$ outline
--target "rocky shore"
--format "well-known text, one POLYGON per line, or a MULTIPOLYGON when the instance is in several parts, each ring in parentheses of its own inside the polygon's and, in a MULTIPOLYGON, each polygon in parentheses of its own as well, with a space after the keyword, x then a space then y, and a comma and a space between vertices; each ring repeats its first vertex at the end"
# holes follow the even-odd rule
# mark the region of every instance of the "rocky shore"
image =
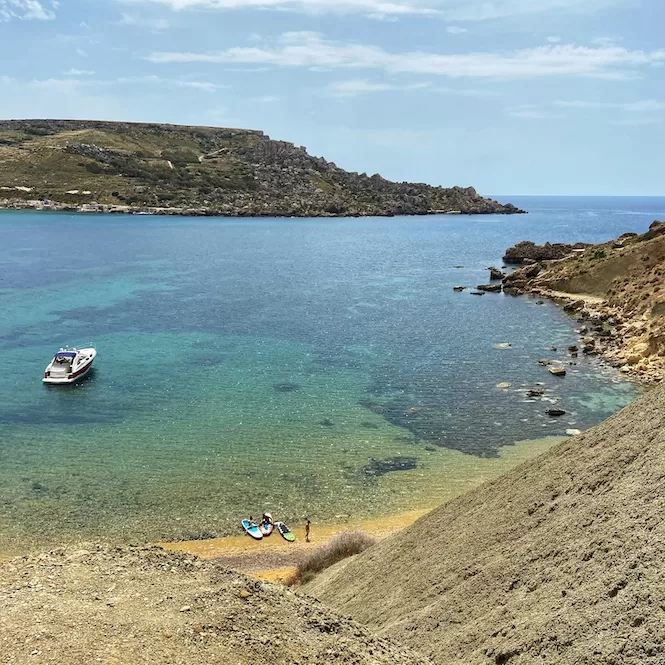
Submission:
POLYGON ((582 353, 600 355, 610 364, 643 383, 650 384, 662 382, 665 370, 665 222, 654 221, 645 234, 627 233, 612 241, 595 245, 550 245, 538 246, 533 243, 519 243, 505 252, 515 263, 526 264, 507 275, 503 280, 503 291, 509 295, 529 295, 550 299, 562 305, 564 310, 579 322, 580 349, 582 353))
POLYGON ((310 155, 304 147, 272 139, 259 130, 74 120, 0 120, 0 208, 112 213, 135 213, 169 215, 316 217, 458 214, 513 214, 525 211, 481 196, 471 187, 439 187, 422 183, 392 182, 377 174, 349 172, 323 158, 310 155))

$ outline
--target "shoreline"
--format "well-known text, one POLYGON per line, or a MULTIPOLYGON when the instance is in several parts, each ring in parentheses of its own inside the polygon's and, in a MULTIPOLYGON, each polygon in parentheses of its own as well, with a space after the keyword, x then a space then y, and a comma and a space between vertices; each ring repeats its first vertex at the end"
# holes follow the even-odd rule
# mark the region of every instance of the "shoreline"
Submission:
POLYGON ((171 542, 157 542, 156 545, 170 552, 191 554, 205 560, 214 560, 218 564, 249 575, 261 580, 276 582, 284 582, 294 571, 297 564, 313 552, 336 536, 346 531, 361 531, 380 541, 402 530, 433 510, 436 506, 426 508, 416 509, 383 517, 349 522, 313 523, 309 543, 304 540, 304 524, 289 525, 296 536, 296 541, 292 543, 286 542, 276 531, 270 536, 259 541, 253 539, 246 534, 202 540, 171 542))
POLYGON ((582 345, 569 347, 570 354, 596 355, 628 377, 646 386, 660 384, 665 376, 665 298, 660 289, 665 265, 665 222, 654 220, 645 233, 627 232, 612 240, 596 244, 546 243, 540 246, 530 241, 522 241, 507 249, 503 261, 520 267, 502 277, 504 293, 515 296, 528 295, 547 299, 561 305, 564 311, 581 324, 577 331, 582 345))
POLYGON ((653 387, 662 383, 665 372, 665 360, 646 357, 633 360, 635 349, 642 344, 638 332, 631 334, 629 326, 631 322, 629 317, 624 316, 621 310, 608 304, 606 299, 592 294, 580 293, 568 293, 547 288, 532 284, 523 285, 521 293, 507 293, 515 297, 528 296, 534 298, 544 298, 560 306, 569 317, 581 325, 575 330, 580 339, 580 353, 597 356, 602 362, 620 371, 626 378, 642 386, 653 387), (611 329, 605 324, 610 321, 621 328, 629 328, 628 332, 621 336, 611 333, 611 329))
POLYGON ((237 210, 232 213, 208 208, 175 208, 130 206, 110 204, 101 204, 94 202, 77 205, 51 201, 12 199, 0 199, 0 211, 15 211, 59 212, 80 214, 133 215, 187 217, 255 218, 259 219, 270 218, 290 219, 297 218, 335 219, 377 217, 422 217, 440 215, 470 216, 475 215, 507 215, 528 214, 528 211, 519 209, 483 211, 443 210, 438 209, 421 212, 403 212, 397 213, 386 211, 347 213, 337 213, 325 211, 300 212, 296 211, 283 212, 277 211, 261 212, 237 210))

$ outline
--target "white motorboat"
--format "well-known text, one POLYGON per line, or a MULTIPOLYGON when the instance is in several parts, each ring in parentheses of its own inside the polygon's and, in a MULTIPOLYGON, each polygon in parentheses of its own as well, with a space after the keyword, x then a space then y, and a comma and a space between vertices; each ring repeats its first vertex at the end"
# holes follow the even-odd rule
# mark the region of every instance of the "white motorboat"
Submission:
POLYGON ((71 348, 62 348, 57 352, 52 360, 46 368, 44 374, 43 383, 54 384, 71 384, 84 376, 88 373, 97 354, 96 349, 90 347, 82 349, 71 348))

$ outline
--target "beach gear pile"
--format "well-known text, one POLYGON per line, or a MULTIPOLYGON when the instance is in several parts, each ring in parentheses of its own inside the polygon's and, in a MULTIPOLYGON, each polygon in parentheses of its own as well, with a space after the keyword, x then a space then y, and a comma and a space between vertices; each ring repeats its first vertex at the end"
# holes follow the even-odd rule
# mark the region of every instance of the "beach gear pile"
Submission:
POLYGON ((270 513, 263 513, 260 523, 254 522, 251 517, 248 519, 243 519, 241 522, 242 527, 246 534, 255 539, 260 540, 271 535, 276 528, 282 537, 289 542, 295 542, 295 535, 283 521, 274 521, 270 513))

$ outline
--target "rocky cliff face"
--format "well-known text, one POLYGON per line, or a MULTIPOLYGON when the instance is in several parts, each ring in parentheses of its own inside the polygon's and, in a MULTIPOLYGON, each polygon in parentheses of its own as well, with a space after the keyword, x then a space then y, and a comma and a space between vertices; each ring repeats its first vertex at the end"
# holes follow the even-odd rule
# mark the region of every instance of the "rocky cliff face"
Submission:
POLYGON ((531 241, 523 241, 507 249, 503 258, 504 262, 512 264, 526 264, 540 261, 561 259, 569 255, 575 251, 582 251, 590 244, 582 243, 569 244, 561 243, 550 243, 548 242, 543 245, 537 245, 531 241))
POLYGON ((563 260, 537 262, 514 271, 504 279, 504 292, 517 295, 528 293, 556 299, 564 304, 564 308, 581 322, 580 330, 587 352, 601 353, 624 371, 646 381, 661 381, 665 371, 665 223, 656 220, 645 234, 625 234, 611 242, 585 247, 583 251, 569 252, 563 260))
POLYGON ((435 187, 420 183, 395 183, 376 175, 349 173, 327 160, 309 155, 305 148, 271 138, 256 130, 86 121, 28 120, 0 122, 0 198, 6 206, 128 211, 148 210, 167 213, 236 215, 303 216, 416 215, 438 213, 489 214, 522 212, 510 204, 504 205, 478 195, 474 188, 435 187))
POLYGON ((556 447, 498 479, 433 511, 404 531, 331 570, 304 588, 329 604, 379 631, 420 649, 442 665, 608 665, 657 665, 665 652, 665 579, 662 572, 665 555, 665 388, 657 388, 604 423, 556 447))

